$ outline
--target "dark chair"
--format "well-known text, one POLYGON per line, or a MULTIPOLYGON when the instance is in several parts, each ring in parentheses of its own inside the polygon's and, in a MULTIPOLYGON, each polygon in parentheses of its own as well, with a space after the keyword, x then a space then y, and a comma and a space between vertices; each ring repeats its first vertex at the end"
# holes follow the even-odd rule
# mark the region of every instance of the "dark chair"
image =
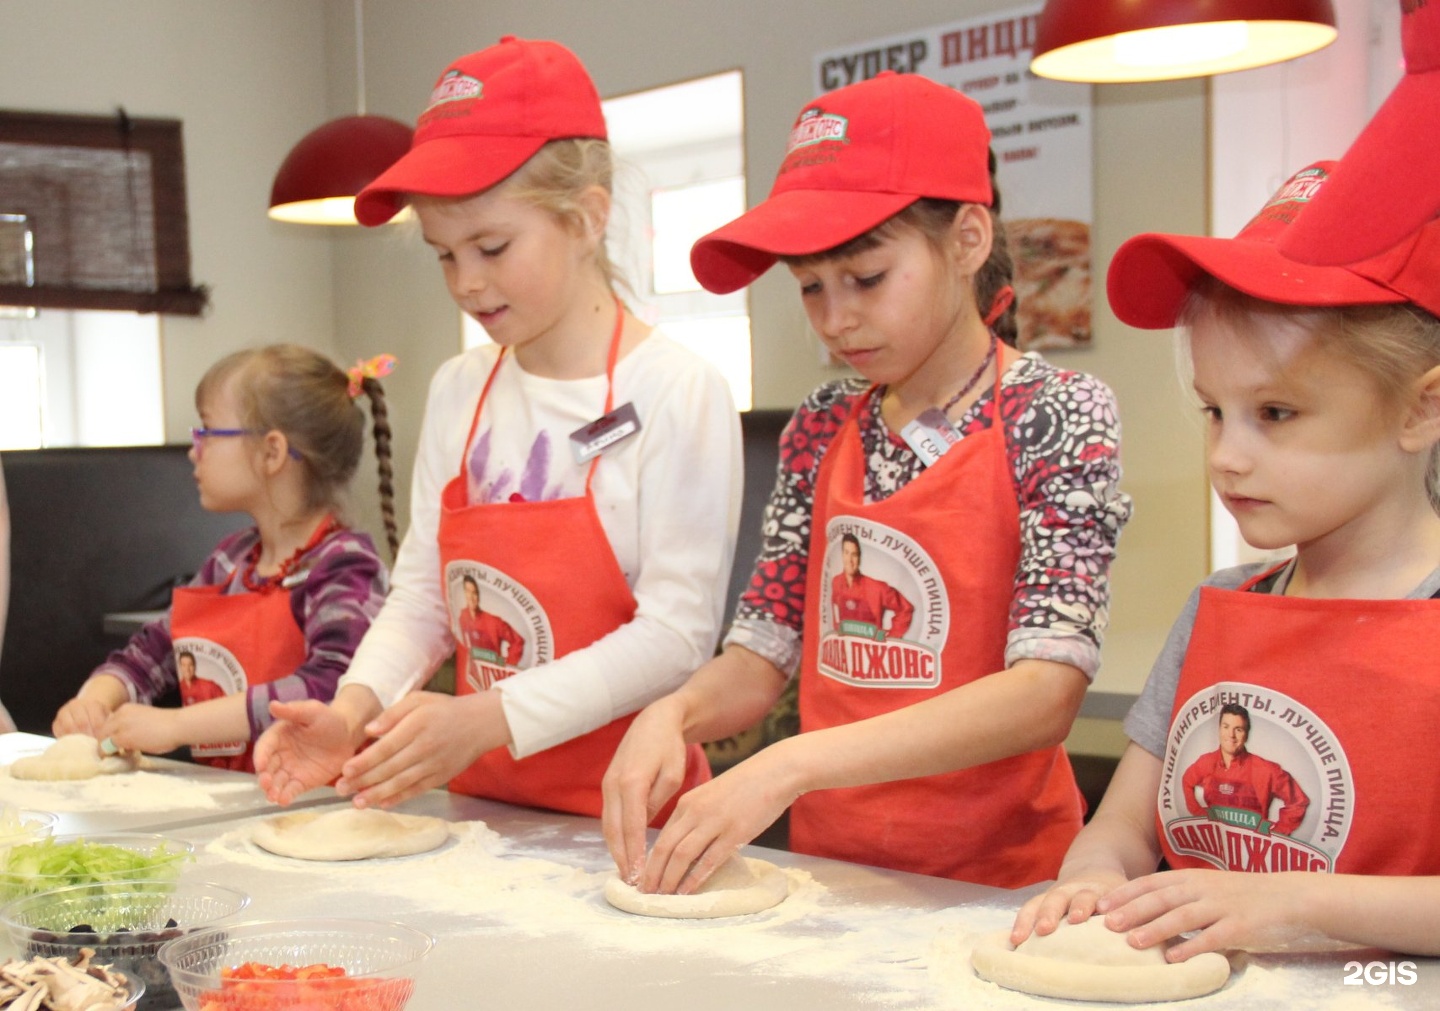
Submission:
POLYGON ((33 450, 1 453, 11 515, 11 592, 0 666, 0 695, 22 731, 49 733, 53 715, 108 653, 125 640, 104 632, 103 616, 108 613, 166 608, 174 585, 187 581, 222 537, 249 521, 243 514, 211 514, 200 508, 186 446, 171 446, 33 450))

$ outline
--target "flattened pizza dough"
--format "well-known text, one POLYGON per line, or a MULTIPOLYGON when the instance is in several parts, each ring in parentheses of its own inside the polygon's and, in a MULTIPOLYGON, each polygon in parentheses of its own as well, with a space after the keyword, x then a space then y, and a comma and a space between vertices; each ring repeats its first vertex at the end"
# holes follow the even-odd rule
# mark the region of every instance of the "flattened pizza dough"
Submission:
POLYGON ((1138 951, 1129 945, 1125 933, 1110 930, 1099 915, 1077 925, 1063 921, 1051 935, 1032 935, 1014 949, 1010 944, 1008 931, 998 932, 981 941, 972 951, 972 965, 979 976, 1003 987, 1034 995, 1064 999, 1132 1003, 1188 999, 1210 993, 1225 985, 1231 970, 1226 956, 1213 952, 1197 955, 1179 964, 1164 961, 1165 944, 1138 951))
POLYGON ((786 899, 789 889, 789 879, 783 870, 768 861, 737 855, 720 866, 695 893, 687 895, 642 893, 617 875, 607 881, 604 892, 606 900, 616 908, 639 915, 675 918, 714 918, 752 914, 771 908, 786 899))
POLYGON ((306 860, 343 861, 412 855, 436 849, 450 839, 449 823, 440 818, 400 814, 376 809, 346 807, 322 813, 310 810, 268 818, 254 827, 251 840, 258 846, 277 855, 306 860))
POLYGON ((10 775, 15 779, 56 781, 88 779, 98 775, 133 771, 142 766, 138 753, 123 753, 102 758, 98 742, 94 737, 82 734, 73 734, 60 737, 41 754, 18 759, 10 767, 10 775))

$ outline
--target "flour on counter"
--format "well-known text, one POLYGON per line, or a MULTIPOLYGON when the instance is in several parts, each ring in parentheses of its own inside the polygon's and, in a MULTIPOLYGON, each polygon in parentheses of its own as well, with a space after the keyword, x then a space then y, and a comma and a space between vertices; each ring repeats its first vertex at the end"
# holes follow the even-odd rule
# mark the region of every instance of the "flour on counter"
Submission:
POLYGON ((139 771, 73 781, 29 781, 12 778, 6 768, 0 771, 0 801, 21 808, 59 813, 104 810, 136 811, 207 810, 218 809, 226 798, 238 798, 259 794, 254 780, 204 782, 178 774, 139 771))
MULTIPOLYGON (((661 952, 723 965, 725 971, 776 979, 813 979, 844 988, 868 1006, 939 1011, 1055 1011, 1069 1007, 1120 1008, 1038 998, 1003 989, 973 975, 969 952, 981 937, 1012 924, 1015 908, 973 905, 928 910, 843 899, 804 871, 787 867, 791 894, 771 910, 735 919, 654 920, 613 909, 603 897, 604 883, 613 872, 601 838, 573 840, 578 846, 537 856, 521 841, 504 839, 482 822, 452 822, 452 842, 432 853, 352 864, 318 864, 275 857, 249 842, 253 822, 244 822, 204 846, 199 854, 202 865, 220 862, 296 875, 296 891, 309 904, 321 895, 347 896, 362 879, 366 894, 387 896, 386 915, 403 921, 410 910, 444 918, 446 934, 486 934, 498 925, 539 938, 563 932, 578 938, 585 948, 617 961, 661 952)), ((1195 1011, 1282 1007, 1289 1011, 1357 1011, 1395 1006, 1386 993, 1344 986, 1337 962, 1236 956, 1231 981, 1218 993, 1184 1002, 1123 1006, 1144 1011, 1195 1011)))

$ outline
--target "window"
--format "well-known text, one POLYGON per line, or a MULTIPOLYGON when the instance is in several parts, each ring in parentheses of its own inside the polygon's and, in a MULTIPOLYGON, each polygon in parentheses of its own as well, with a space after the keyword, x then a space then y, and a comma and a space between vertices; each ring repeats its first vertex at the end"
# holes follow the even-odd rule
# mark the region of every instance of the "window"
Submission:
POLYGON ((43 309, 31 317, 0 318, 0 450, 72 446, 150 445, 164 443, 159 327, 158 317, 130 312, 71 312, 43 309))
MULTIPOLYGON (((742 79, 737 71, 619 97, 602 103, 617 161, 615 204, 609 235, 611 257, 633 289, 637 315, 715 364, 728 381, 738 408, 748 410, 752 404, 751 349, 747 294, 744 290, 721 296, 703 291, 689 269, 689 250, 696 239, 745 211, 742 79)), ((468 348, 487 339, 473 319, 462 316, 462 344, 468 348)))
POLYGON ((181 123, 175 120, 131 119, 121 110, 114 118, 0 111, 0 213, 8 226, 0 231, 0 305, 70 309, 109 309, 200 315, 206 303, 205 291, 191 285, 181 123), (16 236, 28 243, 30 276, 19 278, 15 265, 16 236))

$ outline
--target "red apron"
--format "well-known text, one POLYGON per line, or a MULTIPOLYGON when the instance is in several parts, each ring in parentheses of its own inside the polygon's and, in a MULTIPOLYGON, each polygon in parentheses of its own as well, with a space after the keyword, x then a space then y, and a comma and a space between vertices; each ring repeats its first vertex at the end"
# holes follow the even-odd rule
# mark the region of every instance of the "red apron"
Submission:
MULTIPOLYGON (((996 375, 991 427, 964 437, 923 473, 882 502, 864 502, 865 465, 859 432, 852 413, 822 461, 816 487, 799 698, 802 732, 846 724, 903 708, 1002 670, 1020 543, 1019 510, 999 410, 1001 387, 996 375), (828 598, 846 534, 859 540, 863 575, 890 583, 915 609, 902 639, 868 622, 838 619, 828 598)), ((1065 752, 1058 746, 954 772, 862 787, 817 791, 800 797, 792 807, 791 842, 795 851, 1008 888, 1053 878, 1082 821, 1082 802, 1065 752)))
MULTIPOLYGON (((537 502, 516 501, 469 505, 464 455, 459 474, 444 488, 438 536, 443 581, 457 644, 457 696, 482 691, 522 669, 540 666, 593 643, 633 619, 637 605, 601 524, 590 488, 599 456, 591 461, 583 496, 537 502), (463 579, 468 576, 479 584, 482 610, 497 614, 525 639, 518 668, 506 664, 492 650, 470 651, 457 617, 465 605, 463 579)), ((602 807, 600 781, 634 714, 517 761, 503 746, 486 753, 449 783, 452 790, 470 795, 599 817, 602 807)), ((711 777, 704 751, 696 744, 689 747, 683 792, 711 777)), ((617 319, 607 362, 606 415, 613 408, 613 374, 624 316, 617 302, 617 319)), ((503 348, 483 389, 464 448, 467 454, 492 384, 507 354, 503 348)), ((674 801, 656 818, 657 825, 667 817, 674 801)))
MULTIPOLYGON (((173 592, 171 611, 171 634, 178 669, 187 653, 195 662, 196 680, 188 684, 182 678, 180 692, 184 705, 245 691, 249 686, 268 683, 293 674, 307 656, 306 640, 292 613, 290 591, 282 589, 226 595, 220 586, 182 587, 173 592)), ((254 772, 251 741, 190 746, 194 760, 222 768, 254 772)))
POLYGON ((1265 573, 1236 590, 1202 587, 1196 619, 1177 688, 1157 805, 1157 831, 1171 867, 1205 867, 1258 872, 1295 870, 1408 876, 1440 874, 1440 754, 1424 745, 1440 721, 1440 677, 1436 677, 1435 656, 1440 643, 1440 600, 1300 599, 1248 590, 1272 573, 1265 573), (1214 774, 1219 723, 1224 705, 1240 706, 1250 724, 1240 773, 1243 789, 1214 774))

